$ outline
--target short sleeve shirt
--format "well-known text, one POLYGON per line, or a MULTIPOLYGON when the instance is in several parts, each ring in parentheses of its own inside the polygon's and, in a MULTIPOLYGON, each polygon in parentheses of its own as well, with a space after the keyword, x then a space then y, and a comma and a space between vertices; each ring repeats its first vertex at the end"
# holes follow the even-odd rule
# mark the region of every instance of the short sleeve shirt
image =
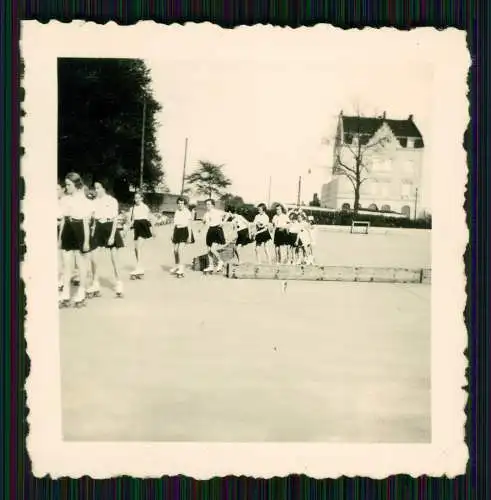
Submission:
POLYGON ((186 208, 181 209, 183 210, 176 210, 175 214, 174 215, 174 223, 176 227, 188 227, 191 221, 191 216, 192 218, 191 212, 186 208))
POLYGON ((138 205, 135 204, 132 210, 133 221, 134 220, 150 220, 150 211, 148 207, 145 203, 141 203, 138 205))
POLYGON ((223 220, 223 214, 219 211, 218 210, 214 208, 204 214, 204 222, 208 224, 211 227, 215 227, 221 225, 223 220))
POLYGON ((116 219, 118 216, 118 203, 116 199, 108 195, 102 196, 104 197, 94 199, 93 202, 94 217, 96 220, 107 219, 116 219))
POLYGON ((67 195, 62 198, 60 205, 61 205, 60 210, 61 214, 65 217, 70 217, 74 219, 88 219, 92 217, 93 209, 93 205, 91 201, 86 197, 84 192, 80 192, 72 195, 67 195))
POLYGON ((287 215, 283 213, 282 214, 274 216, 272 221, 275 227, 279 228, 284 229, 288 226, 290 221, 287 215))
POLYGON ((266 227, 269 223, 269 218, 267 214, 265 213, 261 213, 263 214, 258 214, 255 216, 254 223, 259 229, 266 227))

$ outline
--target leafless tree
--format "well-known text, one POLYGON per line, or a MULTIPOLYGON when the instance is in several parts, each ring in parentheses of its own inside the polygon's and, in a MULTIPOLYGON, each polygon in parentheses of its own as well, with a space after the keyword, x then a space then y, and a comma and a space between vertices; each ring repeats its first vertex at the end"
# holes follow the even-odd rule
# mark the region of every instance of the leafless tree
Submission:
MULTIPOLYGON (((368 152, 379 150, 387 144, 389 140, 389 136, 379 136, 367 133, 363 129, 361 125, 363 118, 359 112, 355 115, 356 124, 355 128, 345 132, 342 138, 337 132, 334 142, 334 156, 333 175, 344 175, 350 182, 354 191, 354 213, 356 214, 360 208, 361 185, 369 179, 368 158, 368 152)), ((324 139, 324 144, 329 144, 331 141, 324 139)))

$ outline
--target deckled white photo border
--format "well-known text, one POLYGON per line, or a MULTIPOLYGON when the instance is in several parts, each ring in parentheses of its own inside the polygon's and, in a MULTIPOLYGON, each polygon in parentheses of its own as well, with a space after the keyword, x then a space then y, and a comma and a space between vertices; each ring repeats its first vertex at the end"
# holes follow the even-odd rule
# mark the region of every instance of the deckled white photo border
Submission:
POLYGON ((469 454, 464 439, 466 392, 465 378, 467 337, 463 316, 466 299, 463 255, 469 237, 463 207, 467 178, 466 152, 463 148, 463 135, 469 122, 467 76, 471 61, 464 33, 453 29, 418 28, 408 32, 391 29, 342 30, 325 25, 295 29, 266 26, 244 27, 226 30, 209 23, 165 26, 146 21, 130 27, 78 22, 41 24, 34 21, 22 22, 21 54, 25 61, 25 77, 22 84, 26 91, 23 145, 26 151, 20 166, 26 189, 22 205, 27 251, 22 268, 27 297, 26 337, 31 369, 26 385, 29 431, 27 446, 35 475, 105 478, 125 474, 138 477, 153 477, 182 474, 202 479, 232 474, 267 478, 301 472, 315 478, 359 475, 380 478, 399 473, 451 477, 464 473, 469 454), (404 57, 410 60, 427 61, 434 66, 433 111, 433 147, 437 149, 441 160, 432 165, 432 353, 432 443, 391 445, 366 444, 250 443, 76 443, 62 441, 61 413, 59 327, 57 300, 57 264, 56 235, 47 233, 46 221, 56 218, 57 150, 57 57, 114 57, 147 58, 168 57, 185 60, 254 58, 268 60, 286 58, 338 61, 340 65, 378 53, 389 64, 404 57), (283 50, 272 52, 280 44, 283 50))

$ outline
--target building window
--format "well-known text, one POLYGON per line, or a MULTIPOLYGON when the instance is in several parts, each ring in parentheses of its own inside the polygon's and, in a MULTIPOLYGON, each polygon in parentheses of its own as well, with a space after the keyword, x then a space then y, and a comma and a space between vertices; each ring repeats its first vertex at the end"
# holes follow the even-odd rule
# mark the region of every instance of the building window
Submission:
POLYGON ((348 133, 345 133, 344 136, 344 140, 345 144, 351 145, 353 141, 353 135, 348 133))
POLYGON ((401 188, 401 196, 403 199, 407 199, 411 194, 411 184, 407 183, 402 183, 401 188))
POLYGON ((382 183, 379 183, 379 189, 378 189, 380 198, 381 197, 384 198, 388 197, 389 191, 389 187, 388 183, 384 182, 380 182, 382 183))
POLYGON ((410 148, 414 148, 414 139, 412 138, 408 138, 407 141, 407 147, 410 148))
POLYGON ((417 148, 423 148, 424 146, 423 140, 419 138, 415 140, 415 142, 414 147, 417 148))
POLYGON ((408 141, 406 137, 401 137, 400 139, 399 137, 399 142, 402 148, 406 148, 407 147, 407 143, 408 141))
POLYGON ((414 162, 410 160, 404 163, 404 173, 409 176, 413 176, 414 174, 415 169, 414 166, 414 162))
POLYGON ((401 208, 401 214, 407 217, 410 217, 410 207, 407 205, 406 205, 401 208))
POLYGON ((384 212, 390 212, 391 208, 390 205, 384 204, 383 206, 382 204, 381 211, 384 212))

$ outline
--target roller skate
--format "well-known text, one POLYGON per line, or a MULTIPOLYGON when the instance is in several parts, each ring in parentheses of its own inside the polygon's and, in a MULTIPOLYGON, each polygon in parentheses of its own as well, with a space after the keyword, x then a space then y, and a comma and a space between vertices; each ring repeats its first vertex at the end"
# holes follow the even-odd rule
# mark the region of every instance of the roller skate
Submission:
POLYGON ((60 280, 58 283, 58 291, 61 292, 63 290, 64 286, 63 280, 60 280))
POLYGON ((137 267, 130 273, 130 279, 133 280, 139 280, 144 278, 144 272, 141 268, 137 267))
POLYGON ((204 275, 212 275, 215 270, 213 266, 211 265, 210 265, 204 269, 203 272, 204 275))
POLYGON ((58 301, 59 308, 65 308, 70 307, 70 295, 66 291, 62 291, 59 296, 58 301))
POLYGON ((179 269, 178 267, 175 267, 169 270, 170 274, 174 275, 178 273, 179 269))
POLYGON ((216 273, 218 274, 222 273, 224 268, 224 264, 223 262, 219 262, 215 270, 216 273))
POLYGON ((100 290, 100 286, 98 281, 94 281, 91 286, 87 289, 86 294, 87 298, 91 299, 92 298, 100 297, 101 295, 100 290))
POLYGON ((80 286, 75 297, 73 301, 73 304, 75 308, 80 308, 86 306, 86 295, 85 290, 81 287, 80 286))
POLYGON ((123 286, 122 282, 118 280, 115 285, 115 290, 114 288, 116 298, 123 298, 123 286))
POLYGON ((184 272, 182 267, 177 267, 174 273, 177 278, 184 278, 184 272))

